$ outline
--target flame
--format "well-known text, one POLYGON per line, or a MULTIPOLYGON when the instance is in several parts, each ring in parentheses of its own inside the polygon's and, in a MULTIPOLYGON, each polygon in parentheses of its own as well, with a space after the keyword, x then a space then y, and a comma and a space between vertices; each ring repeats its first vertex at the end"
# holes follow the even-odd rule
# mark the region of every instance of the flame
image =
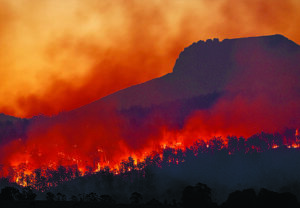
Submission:
POLYGON ((287 148, 292 148, 296 149, 300 147, 300 145, 298 144, 291 144, 293 145, 288 145, 287 148))
MULTIPOLYGON (((160 158, 164 158, 164 151, 172 151, 174 158, 166 158, 168 163, 178 165, 185 161, 178 156, 186 154, 187 148, 194 149, 194 154, 196 154, 198 146, 197 147, 197 142, 190 147, 184 143, 183 136, 179 135, 180 141, 161 141, 159 148, 155 149, 147 148, 144 149, 142 154, 129 153, 124 155, 117 161, 112 162, 108 161, 94 161, 95 165, 92 167, 86 166, 88 161, 81 160, 79 155, 74 155, 79 159, 72 158, 68 160, 69 156, 67 152, 58 151, 57 156, 61 159, 68 159, 58 162, 50 161, 42 167, 37 167, 32 164, 29 156, 25 154, 23 159, 19 156, 20 161, 13 160, 11 168, 6 169, 2 167, 1 172, 3 177, 12 176, 9 174, 13 173, 13 176, 10 180, 11 182, 15 182, 21 186, 32 186, 43 191, 43 187, 36 186, 35 178, 43 177, 47 180, 47 177, 52 177, 55 171, 59 171, 61 165, 63 165, 67 171, 73 165, 75 165, 72 170, 79 170, 77 176, 72 173, 69 178, 62 178, 61 181, 54 182, 47 182, 44 186, 48 187, 55 186, 59 183, 67 180, 71 180, 76 177, 91 174, 95 174, 103 170, 107 170, 116 175, 122 174, 124 171, 143 170, 138 168, 140 164, 144 163, 146 158, 150 156, 154 150, 157 152, 160 158), (125 164, 129 164, 128 166, 124 166, 125 164), (36 168, 40 168, 38 172, 36 168)), ((296 149, 300 148, 300 144, 297 143, 295 139, 289 140, 285 137, 284 141, 289 141, 283 144, 288 148, 296 149)), ((214 137, 216 141, 220 140, 223 144, 222 149, 228 149, 228 154, 235 154, 229 150, 228 142, 220 137, 214 137)), ((208 149, 213 147, 214 143, 211 143, 212 140, 201 140, 203 145, 208 149)), ((275 143, 269 147, 275 149, 280 147, 280 144, 275 143)), ((252 145, 250 148, 259 152, 260 151, 259 147, 252 145)), ((101 154, 104 150, 96 148, 94 153, 101 154)), ((164 134, 168 135, 165 139, 171 134, 164 134)))
MULTIPOLYGON (((145 158, 151 156, 152 152, 157 152, 160 158, 164 158, 164 154, 170 151, 175 155, 184 154, 187 148, 193 147, 196 141, 202 140, 206 151, 217 151, 213 149, 217 146, 217 150, 224 148, 228 148, 228 143, 224 138, 237 132, 245 132, 246 135, 257 129, 248 132, 246 128, 241 130, 237 127, 233 126, 225 126, 229 122, 222 123, 222 117, 219 117, 209 120, 207 111, 193 114, 189 117, 181 128, 174 127, 161 117, 157 118, 156 114, 149 116, 146 127, 130 128, 129 122, 127 118, 121 116, 112 109, 103 107, 99 113, 101 112, 101 116, 94 116, 95 112, 84 111, 82 114, 68 114, 68 116, 55 117, 55 120, 40 120, 32 125, 26 139, 12 141, 1 148, 0 164, 5 165, 1 175, 23 186, 31 185, 35 185, 38 190, 40 188, 33 179, 39 177, 45 178, 48 186, 55 186, 59 183, 66 180, 70 180, 75 177, 93 174, 106 169, 115 174, 123 174, 124 171, 132 171, 141 163, 145 162, 145 158), (52 177, 58 171, 67 171, 72 169, 77 171, 76 174, 74 172, 66 178, 62 178, 55 182, 47 182, 47 179, 52 177), (216 130, 212 130, 215 124, 216 130), (41 168, 41 172, 35 172, 41 168), (219 122, 216 125, 213 121, 219 122), (127 165, 129 159, 130 165, 127 165)), ((294 130, 291 134, 292 138, 288 137, 284 138, 284 144, 289 148, 299 148, 299 145, 294 137, 296 137, 294 130)), ((179 164, 184 161, 179 157, 165 159, 168 163, 174 164, 179 164)), ((249 149, 259 152, 265 150, 260 147, 253 145, 249 149)), ((269 144, 269 148, 275 148, 279 146, 279 143, 274 142, 269 144)), ((229 151, 229 154, 234 154, 234 152, 229 151)))
MULTIPOLYGON (((167 0, 168 8, 159 3, 140 2, 115 4, 92 3, 95 8, 78 3, 68 10, 77 12, 65 14, 58 12, 60 18, 68 17, 72 25, 66 28, 63 21, 57 21, 58 27, 52 25, 49 30, 54 34, 64 28, 67 33, 53 39, 45 33, 35 33, 44 29, 44 20, 52 22, 48 15, 38 18, 32 13, 31 4, 24 8, 5 0, 0 10, 10 21, 0 21, 0 31, 6 34, 0 37, 0 43, 12 42, 9 48, 0 49, 6 56, 0 56, 0 70, 4 69, 9 81, 1 82, 0 98, 7 101, 0 104, 1 112, 29 117, 38 113, 53 114, 78 107, 124 87, 139 83, 164 74, 170 71, 174 62, 180 51, 192 41, 209 38, 210 34, 201 35, 206 26, 195 27, 195 17, 200 19, 211 16, 203 3, 186 3, 183 10, 178 11, 183 5, 179 1, 167 0), (109 15, 99 18, 99 10, 119 13, 122 18, 115 19, 109 15), (29 33, 20 33, 15 31, 23 31, 23 22, 15 17, 27 17, 29 13, 31 18, 26 18, 29 33), (179 30, 172 28, 173 24, 182 26, 179 30), (98 37, 103 26, 105 36, 98 37), (87 26, 81 15, 91 22, 87 26), (125 34, 113 31, 119 27, 125 34), (104 18, 109 24, 100 24, 104 18), (141 24, 137 24, 136 19, 141 20, 141 24), (37 34, 39 38, 33 38, 33 34, 37 34), (10 37, 18 41, 8 41, 10 37), (28 73, 23 73, 24 69, 28 69, 28 73), (45 68, 52 73, 45 73, 45 68), (77 24, 84 26, 82 30, 77 24), (41 89, 41 82, 45 88, 41 89)), ((120 174, 120 163, 131 157, 135 166, 154 151, 158 151, 161 158, 163 150, 173 149, 176 154, 190 146, 199 139, 205 140, 207 149, 213 148, 209 138, 231 135, 248 137, 260 131, 275 132, 283 128, 300 124, 298 93, 293 84, 298 82, 297 76, 288 76, 286 71, 278 70, 286 66, 286 63, 268 56, 263 49, 252 46, 251 55, 237 52, 233 55, 237 64, 249 71, 254 70, 251 76, 247 73, 235 74, 230 83, 220 90, 229 92, 208 109, 194 111, 184 117, 179 126, 175 125, 166 118, 158 116, 160 112, 152 111, 147 118, 132 121, 114 110, 126 100, 115 103, 109 103, 110 107, 99 105, 90 110, 83 108, 51 118, 39 118, 30 125, 26 138, 11 142, 0 148, 0 163, 8 167, 1 175, 12 176, 11 180, 23 185, 34 184, 33 178, 40 175, 47 178, 47 168, 51 172, 63 167, 76 166, 80 175, 91 174, 107 167, 115 174, 120 174), (255 60, 266 60, 266 69, 262 71, 254 61, 251 69, 246 68, 245 60, 249 57, 255 60), (275 75, 262 72, 274 67, 275 75), (271 89, 266 87, 265 79, 270 83, 271 89), (18 170, 19 166, 24 166, 27 171, 18 170), (42 173, 34 173, 42 167, 42 173), (249 93, 241 93, 249 89, 249 93)), ((289 18, 288 14, 292 13, 298 17, 298 13, 294 11, 292 1, 276 2, 280 7, 273 6, 274 2, 267 0, 262 3, 255 1, 260 4, 237 3, 238 11, 246 12, 253 19, 261 19, 261 8, 266 9, 273 19, 285 17, 298 23, 298 18, 289 18), (251 13, 247 12, 251 4, 251 13)), ((209 3, 220 15, 215 15, 222 23, 220 38, 229 38, 223 23, 224 18, 230 23, 235 10, 230 0, 224 0, 224 4, 209 3)), ((240 22, 229 30, 241 35, 257 34, 257 21, 252 22, 252 28, 240 33, 241 25, 249 25, 247 17, 240 22)), ((44 12, 49 15, 57 10, 56 4, 49 4, 50 9, 44 12)), ((298 143, 284 142, 288 148, 299 148, 298 143)), ((271 21, 264 18, 259 28, 263 29, 271 21)), ((299 41, 299 31, 292 31, 290 36, 299 41)), ((273 33, 278 31, 271 27, 261 33, 273 33)), ((169 162, 181 163, 179 159, 169 159, 169 162)), ((284 26, 280 26, 283 31, 290 32, 284 26)), ((298 128, 295 133, 297 141, 299 136, 298 128)), ((45 8, 42 4, 34 8, 45 8)), ((273 144, 271 148, 277 148, 278 144, 273 144)))

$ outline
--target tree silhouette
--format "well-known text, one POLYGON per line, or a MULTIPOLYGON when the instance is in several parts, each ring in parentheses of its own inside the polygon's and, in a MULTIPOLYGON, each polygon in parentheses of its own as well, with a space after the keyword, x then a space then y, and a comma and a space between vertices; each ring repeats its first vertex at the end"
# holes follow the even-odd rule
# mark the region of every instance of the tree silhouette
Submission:
POLYGON ((199 183, 194 186, 187 186, 183 191, 182 195, 182 199, 183 207, 187 208, 194 207, 200 207, 198 206, 205 207, 212 207, 216 206, 212 203, 211 194, 211 189, 205 184, 199 183))
POLYGON ((46 195, 46 200, 51 202, 55 200, 55 194, 54 194, 51 192, 47 192, 46 195))
POLYGON ((141 194, 137 192, 133 192, 130 197, 131 204, 140 204, 140 203, 143 198, 141 194))
POLYGON ((77 202, 78 200, 77 196, 73 195, 71 197, 71 201, 77 202))
POLYGON ((151 199, 151 200, 146 203, 148 205, 152 207, 158 207, 162 205, 162 203, 156 199, 154 198, 151 199))
POLYGON ((246 151, 246 145, 245 138, 244 137, 240 137, 238 140, 238 152, 242 154, 244 154, 246 151))
POLYGON ((98 195, 96 193, 92 192, 86 195, 86 201, 98 201, 98 195))
POLYGON ((23 188, 22 191, 22 195, 21 193, 22 197, 22 200, 28 200, 32 201, 35 200, 35 199, 37 195, 33 192, 33 188, 28 186, 28 187, 23 188))
POLYGON ((66 201, 66 195, 62 193, 58 192, 56 195, 57 202, 58 201, 66 201))
POLYGON ((20 199, 21 195, 20 191, 17 188, 13 187, 6 187, 2 189, 0 195, 0 199, 3 200, 16 200, 20 199))
POLYGON ((174 161, 176 157, 175 155, 176 155, 175 153, 175 149, 170 147, 167 147, 163 149, 162 164, 163 167, 171 166, 169 165, 176 162, 174 161))
POLYGON ((233 136, 228 136, 227 138, 228 142, 227 147, 228 145, 227 149, 228 147, 228 152, 231 154, 236 154, 234 153, 238 152, 239 148, 238 145, 239 147, 239 141, 237 137, 233 136))
POLYGON ((279 193, 262 188, 259 192, 257 202, 257 207, 261 208, 264 207, 285 207, 294 208, 299 207, 298 202, 296 196, 290 193, 279 193))
POLYGON ((132 171, 135 170, 134 160, 131 156, 126 160, 122 160, 122 162, 120 164, 120 172, 123 173, 127 173, 132 171))
POLYGON ((101 195, 99 198, 101 203, 105 206, 114 205, 115 204, 115 200, 109 195, 101 195))
POLYGON ((203 140, 197 140, 194 144, 193 146, 195 150, 194 151, 197 155, 205 153, 209 152, 208 151, 208 144, 203 140))
POLYGON ((209 140, 209 146, 211 151, 214 152, 220 151, 220 150, 224 148, 225 144, 224 145, 224 140, 220 137, 214 137, 213 139, 209 140))
POLYGON ((240 191, 236 191, 232 193, 229 195, 227 200, 223 203, 222 207, 227 208, 241 208, 239 207, 248 208, 254 208, 256 205, 256 194, 254 190, 252 189, 248 189, 246 190, 240 191))

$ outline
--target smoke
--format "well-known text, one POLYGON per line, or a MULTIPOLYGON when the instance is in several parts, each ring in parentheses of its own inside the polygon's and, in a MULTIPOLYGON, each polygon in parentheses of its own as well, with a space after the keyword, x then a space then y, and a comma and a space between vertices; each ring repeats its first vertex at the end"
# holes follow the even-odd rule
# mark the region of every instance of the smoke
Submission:
POLYGON ((0 41, 1 45, 0 54, 0 80, 1 84, 0 99, 5 101, 0 103, 0 112, 16 116, 27 117, 40 114, 52 115, 79 107, 114 92, 132 85, 143 82, 170 72, 177 56, 182 49, 194 41, 213 37, 226 38, 281 33, 299 43, 299 30, 297 26, 299 19, 299 2, 295 0, 284 1, 258 0, 254 1, 246 0, 237 2, 229 0, 211 1, 204 0, 183 2, 179 0, 150 1, 125 1, 119 0, 113 3, 105 0, 101 1, 90 0, 84 1, 73 0, 65 2, 57 1, 28 1, 21 0, 15 1, 1 0, 0 19, 0 41))
POLYGON ((299 128, 300 124, 299 93, 299 53, 298 46, 284 37, 277 35, 266 37, 231 40, 225 40, 221 42, 208 43, 201 42, 188 48, 180 55, 175 72, 156 80, 120 92, 110 97, 72 111, 63 113, 53 117, 42 117, 33 119, 27 131, 27 137, 16 140, 2 147, 0 163, 17 166, 22 163, 29 163, 35 168, 50 166, 78 164, 81 169, 90 166, 96 169, 97 165, 115 167, 124 159, 131 155, 136 159, 143 159, 146 155, 164 145, 172 146, 178 144, 187 147, 191 145, 198 139, 206 140, 216 136, 226 137, 230 135, 248 137, 262 131, 271 133, 283 131, 287 128, 299 128), (159 92, 166 96, 175 92, 182 96, 182 100, 176 100, 154 104, 157 100, 155 94, 161 87, 169 90, 159 92), (178 79, 184 77, 182 85, 200 92, 197 97, 192 93, 177 93, 178 79), (118 108, 127 100, 118 99, 125 95, 141 105, 132 104, 131 108, 118 108), (148 106, 144 106, 138 101, 143 100, 146 95, 149 99, 148 106), (208 62, 201 66, 203 59, 199 58, 204 52, 208 62), (203 84, 202 80, 206 80, 206 84, 195 88, 191 76, 196 83, 203 84), (222 83, 215 83, 215 80, 222 80, 222 83), (154 95, 151 103, 150 93, 154 95))
MULTIPOLYGON (((0 20, 2 34, 0 42, 5 44, 0 50, 0 80, 2 84, 0 91, 1 102, 0 110, 6 113, 23 116, 31 116, 39 113, 53 114, 75 108, 118 90, 170 72, 175 59, 184 46, 193 41, 211 36, 226 37, 258 34, 271 33, 286 33, 298 41, 297 30, 282 24, 275 26, 279 20, 296 26, 298 4, 292 1, 281 2, 277 1, 255 1, 255 5, 247 1, 241 1, 231 8, 232 1, 192 1, 185 3, 178 1, 150 1, 121 1, 117 4, 106 1, 89 1, 89 4, 74 0, 62 3, 57 1, 34 1, 27 3, 19 0, 19 4, 3 1, 5 9, 0 9, 2 15, 7 21, 0 20), (208 12, 208 6, 215 16, 208 12), (273 15, 276 21, 272 22, 273 15)), ((208 83, 205 89, 197 88, 187 84, 191 81, 200 82, 193 74, 186 73, 186 79, 174 79, 174 87, 164 89, 158 97, 165 97, 169 89, 176 89, 182 86, 195 92, 215 93, 210 102, 187 109, 190 103, 169 103, 165 106, 158 104, 153 106, 119 110, 118 106, 123 104, 126 100, 115 103, 96 103, 92 106, 85 107, 50 118, 42 117, 32 119, 25 138, 18 139, 1 147, 0 164, 16 166, 26 163, 32 169, 39 167, 78 164, 82 171, 87 165, 96 168, 99 161, 101 166, 107 165, 114 167, 130 155, 137 159, 142 159, 148 153, 165 144, 173 145, 178 143, 186 147, 190 145, 198 138, 208 139, 214 136, 223 136, 232 135, 248 137, 261 131, 273 132, 282 131, 285 127, 296 128, 300 127, 299 92, 299 68, 292 64, 299 63, 299 56, 276 50, 277 45, 255 45, 251 44, 238 46, 228 55, 234 64, 229 72, 221 73, 222 68, 203 73, 209 77, 201 77, 208 83), (220 79, 221 84, 213 82, 220 79)), ((156 94, 149 91, 129 98, 136 100, 156 94)))
MULTIPOLYGON (((300 124, 300 110, 298 104, 300 100, 299 95, 300 89, 297 83, 297 77, 299 77, 299 53, 293 50, 293 45, 287 46, 283 42, 288 43, 288 41, 274 35, 274 40, 263 41, 242 41, 235 47, 234 52, 230 58, 234 60, 232 68, 228 69, 220 67, 216 72, 210 69, 207 77, 220 75, 222 80, 226 83, 222 90, 224 91, 223 95, 211 108, 202 110, 196 110, 189 115, 182 132, 190 137, 196 138, 200 136, 210 138, 217 135, 225 137, 229 135, 248 137, 258 132, 282 132, 287 128, 299 128, 300 124)), ((219 88, 215 86, 211 90, 216 90, 219 88)), ((222 64, 222 60, 216 59, 222 64)))

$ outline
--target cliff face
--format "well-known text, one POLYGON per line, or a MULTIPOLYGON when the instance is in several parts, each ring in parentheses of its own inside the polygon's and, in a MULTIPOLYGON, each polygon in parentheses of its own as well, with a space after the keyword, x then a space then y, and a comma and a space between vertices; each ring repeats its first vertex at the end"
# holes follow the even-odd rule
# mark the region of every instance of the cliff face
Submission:
MULTIPOLYGON (((87 117, 107 117, 106 112, 113 109, 117 111, 126 122, 126 128, 138 131, 148 130, 155 131, 152 124, 158 119, 163 123, 160 124, 174 128, 181 128, 194 112, 201 110, 201 117, 206 119, 204 125, 208 125, 212 128, 224 128, 223 123, 227 123, 230 126, 236 126, 237 122, 243 121, 245 126, 250 126, 254 123, 258 124, 250 132, 255 133, 264 129, 271 131, 287 126, 297 126, 300 121, 300 107, 297 103, 300 99, 300 46, 281 35, 266 36, 234 39, 200 41, 185 48, 176 61, 173 72, 159 78, 154 79, 147 82, 124 89, 99 100, 58 117, 59 121, 68 118, 74 119, 87 117), (279 120, 276 125, 271 120, 279 120), (221 126, 213 126, 217 122, 221 126)), ((144 135, 141 131, 139 135, 144 135)))
MULTIPOLYGON (((198 96, 227 91, 231 88, 238 90, 239 86, 233 86, 233 83, 239 83, 241 87, 245 88, 241 82, 251 82, 254 86, 267 81, 271 85, 266 85, 259 90, 270 88, 276 83, 286 81, 280 80, 280 76, 287 75, 291 77, 299 76, 299 60, 300 48, 298 45, 281 35, 268 36, 233 39, 226 39, 220 42, 218 39, 197 42, 185 48, 176 61, 173 72, 162 77, 137 85, 122 90, 83 107, 83 109, 96 107, 103 102, 114 103, 118 109, 127 109, 133 106, 147 107, 173 101, 192 98, 198 96)), ((300 86, 296 86, 298 90, 300 86)))
MULTIPOLYGON (((199 138, 210 138, 221 135, 225 137, 231 135, 248 137, 261 131, 270 132, 280 132, 286 127, 295 129, 300 127, 300 47, 283 36, 275 35, 261 37, 236 39, 219 41, 215 40, 195 43, 185 49, 180 55, 176 62, 173 72, 162 77, 137 85, 122 90, 77 109, 48 118, 44 117, 38 117, 31 119, 29 124, 24 128, 25 124, 20 127, 13 126, 23 132, 21 139, 7 145, 6 154, 0 157, 0 162, 11 161, 15 157, 19 158, 20 146, 26 151, 40 149, 46 159, 42 160, 34 154, 29 158, 39 164, 51 160, 56 162, 61 155, 55 154, 59 152, 72 154, 78 151, 78 157, 85 161, 92 162, 90 156, 95 155, 118 164, 122 157, 155 148, 163 143, 174 142, 178 139, 182 140, 187 147, 199 138)), ((4 140, 18 139, 20 135, 12 134, 4 140)))
POLYGON ((205 41, 200 40, 199 42, 192 44, 186 48, 180 54, 175 64, 173 71, 175 73, 199 73, 204 72, 208 70, 217 70, 221 68, 225 71, 232 67, 235 60, 236 53, 249 53, 254 48, 259 48, 275 55, 275 54, 282 55, 290 56, 298 52, 299 54, 299 46, 285 37, 281 35, 273 35, 269 36, 265 36, 244 38, 234 39, 224 39, 222 42, 217 39, 209 39, 205 41))
MULTIPOLYGON (((226 39, 220 42, 218 39, 197 42, 184 49, 184 51, 180 53, 179 57, 176 61, 173 71, 174 77, 190 77, 190 81, 195 83, 197 89, 199 89, 204 93, 208 92, 225 90, 226 86, 240 77, 236 76, 245 73, 258 73, 255 75, 263 74, 265 70, 276 71, 284 71, 289 69, 272 67, 270 62, 280 62, 281 65, 286 61, 297 67, 297 58, 299 55, 300 47, 283 36, 279 35, 272 35, 274 36, 253 37, 249 38, 231 39, 226 39)), ((295 73, 291 71, 285 73, 295 73)), ((259 80, 263 82, 265 80, 259 80)))
MULTIPOLYGON (((64 124, 78 120, 78 127, 83 123, 95 122, 100 116, 104 120, 109 120, 111 116, 108 112, 115 111, 128 123, 127 129, 133 128, 137 129, 142 126, 141 130, 150 128, 154 115, 164 121, 162 125, 177 127, 182 127, 187 117, 194 111, 198 110, 211 109, 216 105, 223 112, 227 110, 229 114, 234 114, 233 109, 242 109, 239 114, 254 111, 259 115, 266 111, 270 108, 274 112, 286 115, 284 122, 297 124, 298 120, 291 121, 290 116, 297 117, 300 109, 296 103, 300 100, 300 46, 281 35, 267 36, 233 39, 200 41, 189 46, 181 52, 174 66, 173 72, 159 78, 154 79, 147 82, 124 89, 75 110, 50 118, 38 118, 32 120, 33 131, 37 129, 46 129, 57 122, 64 124), (281 112, 284 108, 289 108, 297 112, 281 112)), ((0 135, 11 135, 15 138, 24 135, 24 128, 21 124, 22 134, 8 133, 0 129, 0 135)), ((210 110, 210 114, 218 114, 217 110, 210 110)))

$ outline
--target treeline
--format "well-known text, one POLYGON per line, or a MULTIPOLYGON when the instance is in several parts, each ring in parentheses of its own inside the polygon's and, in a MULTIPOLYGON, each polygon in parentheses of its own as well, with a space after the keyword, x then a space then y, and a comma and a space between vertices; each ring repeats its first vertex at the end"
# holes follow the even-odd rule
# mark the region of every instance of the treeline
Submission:
MULTIPOLYGON (((119 166, 118 170, 113 170, 107 166, 100 169, 100 171, 95 172, 95 167, 86 166, 84 174, 79 170, 77 165, 67 166, 58 166, 56 169, 47 167, 36 169, 30 174, 26 174, 27 164, 21 164, 16 167, 7 167, 7 177, 0 179, 0 185, 9 182, 17 182, 19 185, 31 187, 34 189, 44 192, 63 183, 85 176, 86 177, 93 176, 101 178, 106 189, 112 186, 113 181, 118 181, 117 183, 121 184, 125 181, 139 184, 135 186, 151 187, 153 180, 153 168, 163 168, 175 166, 202 158, 204 155, 219 154, 237 155, 238 154, 251 154, 263 152, 276 148, 298 147, 298 141, 295 135, 295 130, 286 130, 285 135, 277 134, 262 133, 254 135, 247 139, 240 137, 231 136, 224 139, 220 137, 215 137, 206 142, 203 140, 198 140, 191 146, 186 148, 178 147, 164 147, 159 151, 155 151, 148 155, 141 161, 136 161, 131 157, 121 162, 119 166)), ((0 176, 5 174, 1 174, 2 166, 0 166, 0 176)))
POLYGON ((287 192, 283 193, 279 193, 262 188, 257 194, 254 189, 237 190, 229 194, 226 201, 219 205, 213 201, 211 194, 212 191, 206 184, 198 183, 194 186, 186 186, 182 191, 181 197, 178 201, 174 200, 170 202, 162 202, 154 198, 145 202, 141 193, 135 192, 132 193, 129 198, 129 203, 117 203, 118 200, 109 195, 102 195, 98 196, 96 193, 82 194, 77 196, 73 196, 68 200, 65 195, 61 193, 54 194, 51 192, 46 193, 46 199, 37 201, 37 204, 33 203, 36 196, 30 187, 23 188, 21 192, 17 189, 13 187, 6 187, 1 190, 0 197, 0 205, 13 204, 13 201, 19 201, 19 203, 15 203, 16 207, 23 202, 25 205, 27 200, 32 202, 27 204, 33 206, 37 205, 41 207, 107 207, 175 207, 192 208, 197 207, 212 208, 237 208, 244 207, 242 208, 279 207, 298 208, 300 206, 295 195, 287 192))
POLYGON ((35 200, 35 199, 37 195, 36 195, 31 187, 25 187, 21 189, 21 192, 18 188, 10 186, 9 186, 2 188, 0 195, 0 200, 7 200, 12 201, 17 200, 24 201, 26 200, 31 201, 35 200))

